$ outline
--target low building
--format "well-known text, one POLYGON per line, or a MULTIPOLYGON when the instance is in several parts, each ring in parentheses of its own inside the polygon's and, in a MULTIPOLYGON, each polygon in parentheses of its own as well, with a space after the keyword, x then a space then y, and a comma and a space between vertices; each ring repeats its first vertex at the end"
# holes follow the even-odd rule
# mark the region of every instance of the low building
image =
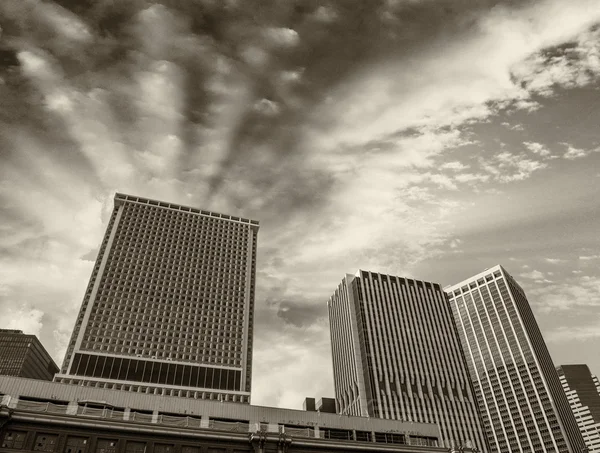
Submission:
POLYGON ((316 409, 320 412, 332 413, 333 414, 337 413, 336 408, 336 403, 334 398, 330 398, 322 397, 322 398, 318 400, 316 409))
POLYGON ((35 335, 24 334, 21 330, 0 329, 0 375, 15 376, 34 379, 48 380, 52 380, 54 376, 59 370, 56 364, 35 335))
POLYGON ((80 453, 309 453, 341 451, 347 452, 442 453, 448 450, 439 446, 439 427, 433 424, 405 422, 372 418, 345 416, 334 414, 255 406, 239 403, 194 399, 39 381, 12 377, 0 377, 0 452, 33 451, 80 453))
POLYGON ((588 366, 584 364, 574 364, 570 365, 562 365, 557 368, 558 375, 580 430, 583 436, 586 448, 588 453, 600 453, 600 380, 594 375, 592 375, 588 366))
POLYGON ((316 411, 330 413, 334 414, 337 413, 336 407, 336 403, 334 398, 330 398, 322 397, 316 403, 314 398, 310 397, 306 397, 303 403, 303 411, 316 411))

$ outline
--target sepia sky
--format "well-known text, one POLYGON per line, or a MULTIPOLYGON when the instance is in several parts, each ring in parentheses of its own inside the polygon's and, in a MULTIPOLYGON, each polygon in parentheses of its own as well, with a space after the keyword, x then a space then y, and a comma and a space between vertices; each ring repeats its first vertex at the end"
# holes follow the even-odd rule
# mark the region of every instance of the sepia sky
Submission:
POLYGON ((600 4, 597 0, 496 1, 492 0, 162 0, 1 0, 0 13, 0 326, 37 334, 60 365, 117 191, 260 220, 252 403, 300 409, 305 396, 334 396, 326 302, 345 274, 363 269, 451 284, 501 263, 526 291, 555 364, 586 363, 600 375, 600 4))

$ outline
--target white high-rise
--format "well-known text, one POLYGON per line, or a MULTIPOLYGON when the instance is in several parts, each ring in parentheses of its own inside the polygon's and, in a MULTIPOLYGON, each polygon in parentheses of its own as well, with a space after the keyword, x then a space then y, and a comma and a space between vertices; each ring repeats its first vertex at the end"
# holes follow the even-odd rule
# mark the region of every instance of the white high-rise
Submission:
POLYGON ((477 399, 491 450, 498 453, 579 453, 584 446, 584 442, 559 380, 553 363, 524 292, 515 280, 500 266, 496 266, 445 289, 449 297, 477 399))

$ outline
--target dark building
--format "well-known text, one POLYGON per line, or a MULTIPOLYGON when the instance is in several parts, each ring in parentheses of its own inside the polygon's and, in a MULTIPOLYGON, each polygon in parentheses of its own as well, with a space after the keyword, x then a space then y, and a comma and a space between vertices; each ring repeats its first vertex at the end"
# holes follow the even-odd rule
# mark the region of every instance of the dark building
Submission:
POLYGON ((579 453, 584 446, 584 442, 560 382, 551 358, 524 291, 503 267, 498 265, 483 272, 445 289, 449 297, 480 409, 489 443, 493 452, 536 453, 579 453))
POLYGON ((575 364, 573 365, 562 365, 557 368, 558 375, 580 430, 582 434, 589 453, 600 453, 600 381, 596 376, 592 375, 587 365, 583 364, 575 364))
POLYGON ((323 397, 318 400, 316 407, 317 411, 326 413, 330 413, 334 414, 337 412, 336 409, 336 403, 334 398, 329 398, 323 397))
POLYGON ((432 424, 412 423, 360 417, 343 417, 333 414, 254 406, 238 403, 153 395, 22 379, 11 377, 0 377, 0 452, 23 452, 38 451, 64 453, 328 453, 336 452, 443 453, 448 449, 438 447, 439 428, 432 424))
POLYGON ((19 330, 0 329, 0 375, 17 376, 27 378, 45 380, 52 380, 54 376, 58 371, 58 367, 45 349, 35 335, 28 335, 19 330))
POLYGON ((439 284, 375 273, 360 270, 356 275, 347 274, 328 302, 333 362, 334 385, 338 411, 342 414, 439 424, 441 432, 441 443, 446 447, 474 446, 484 453, 488 451, 479 413, 449 303, 439 284))
POLYGON ((258 225, 257 221, 149 199, 116 193, 114 206, 68 347, 61 372, 55 379, 61 382, 147 393, 154 393, 249 403, 251 386, 254 300, 258 225))
POLYGON ((315 398, 306 397, 303 403, 303 410, 308 411, 315 411, 336 414, 336 404, 334 398, 327 398, 323 397, 318 400, 318 402, 315 402, 315 398))
POLYGON ((303 410, 306 411, 316 411, 316 405, 315 398, 310 397, 306 397, 303 403, 303 410))

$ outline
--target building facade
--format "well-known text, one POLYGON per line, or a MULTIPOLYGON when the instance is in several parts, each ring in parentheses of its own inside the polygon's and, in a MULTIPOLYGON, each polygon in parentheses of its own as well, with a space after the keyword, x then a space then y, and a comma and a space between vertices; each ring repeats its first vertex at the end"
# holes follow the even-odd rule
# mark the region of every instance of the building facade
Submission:
POLYGON ((449 451, 438 446, 439 428, 435 425, 353 417, 343 417, 333 414, 254 406, 247 404, 143 394, 49 382, 37 382, 18 378, 0 377, 0 452, 40 451, 62 453, 319 453, 343 452, 442 453, 449 451))
POLYGON ((592 375, 587 365, 581 364, 574 365, 562 365, 557 368, 558 375, 580 430, 582 434, 589 453, 600 453, 600 382, 596 376, 592 375))
POLYGON ((487 436, 493 452, 546 453, 580 452, 583 447, 583 441, 548 351, 524 292, 514 279, 500 266, 496 266, 462 282, 445 289, 449 297, 468 365, 487 436))
POLYGON ((0 375, 17 376, 26 378, 46 380, 52 380, 55 374, 59 369, 53 360, 35 335, 28 335, 19 330, 4 329, 0 329, 0 375))
POLYGON ((257 234, 259 226, 257 221, 144 198, 116 193, 114 207, 75 325, 58 381, 147 393, 155 393, 249 403, 250 399, 257 234))
POLYGON ((456 329, 445 293, 438 284, 370 272, 361 270, 355 275, 347 274, 328 302, 333 362, 334 385, 338 411, 342 414, 439 424, 441 432, 442 445, 446 447, 474 446, 481 452, 488 451, 478 411, 456 329))

